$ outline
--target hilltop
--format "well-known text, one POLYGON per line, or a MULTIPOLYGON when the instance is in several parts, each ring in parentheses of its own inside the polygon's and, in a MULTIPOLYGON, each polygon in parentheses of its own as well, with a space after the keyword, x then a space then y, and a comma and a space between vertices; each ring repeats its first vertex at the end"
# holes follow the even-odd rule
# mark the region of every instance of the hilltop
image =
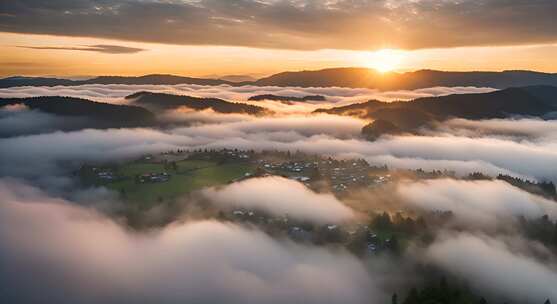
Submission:
POLYGON ((514 71, 491 72, 487 71, 457 72, 429 70, 422 70, 400 73, 394 72, 382 73, 366 68, 331 68, 312 71, 305 71, 283 72, 253 81, 235 81, 220 79, 200 78, 158 74, 139 76, 101 76, 85 80, 73 80, 56 78, 36 77, 11 77, 0 79, 0 88, 24 86, 73 86, 91 84, 163 85, 190 84, 211 86, 220 85, 240 86, 251 85, 255 86, 332 87, 366 88, 382 90, 408 90, 441 86, 447 87, 464 86, 487 87, 502 89, 513 87, 544 85, 557 86, 557 74, 518 70, 514 71))

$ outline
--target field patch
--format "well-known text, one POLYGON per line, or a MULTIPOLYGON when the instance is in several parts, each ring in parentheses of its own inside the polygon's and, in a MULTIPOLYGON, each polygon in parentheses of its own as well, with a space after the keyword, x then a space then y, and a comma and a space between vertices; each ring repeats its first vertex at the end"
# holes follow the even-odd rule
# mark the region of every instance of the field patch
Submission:
POLYGON ((255 171, 255 167, 248 162, 238 162, 228 163, 200 160, 184 160, 176 162, 175 166, 169 164, 137 161, 124 164, 104 167, 90 167, 82 170, 81 175, 85 181, 99 186, 104 186, 119 193, 125 201, 138 204, 138 207, 149 207, 157 203, 168 202, 193 191, 212 186, 228 183, 255 171), (165 173, 168 177, 160 181, 151 181, 150 177, 161 177, 165 173))

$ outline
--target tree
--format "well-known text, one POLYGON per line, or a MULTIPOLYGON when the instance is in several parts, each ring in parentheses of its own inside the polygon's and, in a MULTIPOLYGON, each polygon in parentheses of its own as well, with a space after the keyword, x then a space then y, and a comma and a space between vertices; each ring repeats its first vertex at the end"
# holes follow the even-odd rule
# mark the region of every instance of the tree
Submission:
MULTIPOLYGON (((450 285, 446 278, 441 278, 439 282, 428 281, 426 285, 419 290, 415 288, 412 289, 402 304, 470 304, 478 301, 479 297, 471 293, 466 286, 450 285)), ((487 304, 484 298, 479 302, 482 304, 487 304)))
POLYGON ((552 182, 543 182, 539 184, 540 187, 547 195, 555 197, 557 196, 557 191, 554 183, 552 182))
POLYGON ((321 180, 323 177, 320 172, 318 168, 316 167, 312 167, 309 172, 308 175, 309 178, 314 181, 321 180))
POLYGON ((419 301, 419 296, 418 291, 415 287, 411 289, 410 292, 407 297, 403 303, 404 304, 417 304, 419 301))
POLYGON ((390 215, 386 212, 384 212, 384 213, 374 218, 371 226, 376 229, 383 230, 389 230, 392 228, 392 224, 390 215))
POLYGON ((397 293, 394 293, 392 296, 391 300, 391 304, 398 304, 398 298, 397 293))
POLYGON ((395 236, 397 235, 392 235, 390 239, 389 240, 389 247, 391 251, 395 254, 399 254, 401 250, 399 242, 397 237, 395 236))
POLYGON ((553 239, 553 243, 557 245, 557 221, 554 225, 553 239))
POLYGON ((451 291, 448 284, 446 277, 443 276, 440 280, 439 291, 439 293, 442 298, 447 300, 448 303, 450 300, 451 295, 451 291))

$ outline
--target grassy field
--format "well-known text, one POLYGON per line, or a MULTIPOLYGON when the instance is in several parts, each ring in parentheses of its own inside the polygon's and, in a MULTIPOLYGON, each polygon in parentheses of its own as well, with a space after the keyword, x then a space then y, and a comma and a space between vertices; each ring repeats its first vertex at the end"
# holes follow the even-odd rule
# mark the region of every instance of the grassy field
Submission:
POLYGON ((178 170, 166 169, 162 164, 139 162, 135 162, 118 166, 115 172, 120 179, 116 181, 103 183, 105 186, 122 194, 125 200, 146 207, 162 201, 167 202, 192 191, 206 187, 224 184, 241 177, 248 173, 253 173, 255 169, 248 163, 229 163, 219 164, 215 162, 198 160, 186 160, 177 162, 178 170), (171 175, 170 179, 166 182, 152 183, 137 183, 134 176, 149 173, 161 173, 166 172, 171 175))

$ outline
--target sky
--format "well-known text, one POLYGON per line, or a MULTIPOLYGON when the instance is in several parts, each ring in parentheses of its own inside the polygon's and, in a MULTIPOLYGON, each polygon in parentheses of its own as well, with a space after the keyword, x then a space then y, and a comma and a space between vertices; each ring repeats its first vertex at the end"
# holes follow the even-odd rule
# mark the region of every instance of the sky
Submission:
POLYGON ((332 67, 359 66, 374 68, 383 71, 407 71, 420 69, 457 70, 461 71, 523 69, 557 73, 557 18, 553 18, 557 7, 555 0, 391 0, 227 0, 21 0, 0 2, 0 75, 50 75, 73 76, 108 75, 139 75, 153 73, 165 73, 203 77, 219 75, 242 74, 258 77, 288 70, 318 69, 332 67))

